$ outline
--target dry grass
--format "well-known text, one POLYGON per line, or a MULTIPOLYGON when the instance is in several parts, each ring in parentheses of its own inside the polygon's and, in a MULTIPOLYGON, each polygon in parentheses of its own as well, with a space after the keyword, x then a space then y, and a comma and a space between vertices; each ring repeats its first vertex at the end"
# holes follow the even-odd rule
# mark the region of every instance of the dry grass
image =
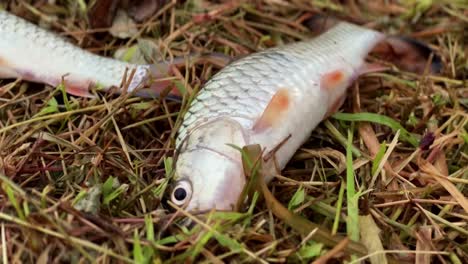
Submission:
MULTIPOLYGON (((89 30, 86 18, 87 1, 13 1, 0 4, 12 12, 60 32, 81 47, 111 57, 118 48, 147 47, 150 39, 155 57, 177 56, 192 51, 216 51, 235 56, 305 38, 309 35, 301 20, 309 14, 318 11, 364 23, 381 31, 416 37, 431 45, 443 59, 444 71, 438 76, 419 76, 403 72, 375 74, 361 78, 342 109, 346 113, 371 112, 379 115, 337 115, 319 126, 282 173, 269 187, 283 205, 322 227, 358 240, 368 246, 374 263, 382 263, 382 249, 386 250, 389 260, 404 263, 468 263, 468 124, 468 97, 467 5, 460 1, 400 1, 345 1, 265 1, 226 6, 204 1, 169 2, 151 18, 138 25, 139 35, 129 40, 116 39, 104 30, 89 30), (200 16, 206 7, 216 11, 200 16), (408 131, 394 130, 398 124, 408 131), (385 118, 395 121, 389 124, 385 118)), ((2 257, 10 263, 109 262, 143 262, 150 258, 160 261, 179 262, 183 260, 211 262, 306 262, 334 257, 340 262, 348 258, 341 254, 344 245, 339 244, 328 254, 331 249, 292 229, 269 211, 263 200, 255 200, 245 212, 216 214, 203 221, 188 215, 198 224, 191 228, 184 228, 162 209, 161 201, 167 184, 166 174, 173 151, 173 138, 183 106, 179 102, 114 96, 110 93, 94 100, 64 96, 56 88, 30 83, 4 80, 0 82, 0 207, 2 257), (52 98, 57 99, 57 107, 50 103, 52 98), (45 109, 51 110, 44 115, 38 114, 45 109)), ((208 64, 184 71, 188 94, 195 90, 218 69, 208 64)))

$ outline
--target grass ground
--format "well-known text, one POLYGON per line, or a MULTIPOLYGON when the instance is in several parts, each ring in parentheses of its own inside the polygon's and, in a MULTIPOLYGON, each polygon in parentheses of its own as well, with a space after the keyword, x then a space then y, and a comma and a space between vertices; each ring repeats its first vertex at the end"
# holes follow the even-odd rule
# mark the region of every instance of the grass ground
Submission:
MULTIPOLYGON (((110 34, 107 29, 90 29, 87 16, 89 1, 19 1, 2 1, 1 7, 61 34, 77 45, 105 56, 115 56, 140 62, 149 54, 153 58, 182 55, 190 51, 222 52, 232 57, 305 38, 310 34, 300 22, 309 14, 320 12, 370 26, 384 32, 415 37, 430 45, 443 58, 443 72, 435 76, 410 74, 398 71, 370 75, 360 79, 349 94, 341 113, 325 121, 315 130, 284 171, 268 186, 274 196, 288 209, 327 230, 367 245, 370 256, 342 254, 347 242, 331 246, 313 240, 315 232, 290 227, 292 219, 271 212, 263 199, 256 199, 242 212, 213 215, 191 228, 180 226, 161 204, 167 185, 166 171, 170 170, 174 134, 180 121, 181 104, 175 101, 122 97, 109 93, 95 99, 78 98, 64 95, 59 88, 11 80, 0 81, 0 192, 1 246, 4 263, 173 262, 294 262, 359 261, 413 263, 468 263, 468 125, 467 49, 468 5, 463 1, 329 1, 325 0, 309 1, 249 1, 228 6, 201 0, 181 3, 158 1, 161 5, 153 16, 135 25, 134 37, 122 39, 110 34), (207 8, 216 11, 202 15, 207 8)), ((184 71, 187 94, 191 93, 219 69, 208 64, 184 71)))

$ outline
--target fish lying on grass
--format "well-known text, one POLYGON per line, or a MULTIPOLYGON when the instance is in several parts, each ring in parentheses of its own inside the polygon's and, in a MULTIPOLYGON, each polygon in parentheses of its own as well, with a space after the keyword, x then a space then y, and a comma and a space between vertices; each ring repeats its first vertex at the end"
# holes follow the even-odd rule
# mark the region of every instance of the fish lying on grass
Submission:
MULTIPOLYGON (((198 60, 203 61, 209 60, 213 64, 221 65, 226 64, 226 59, 218 54, 195 54, 185 57, 178 57, 171 61, 164 61, 149 65, 139 65, 100 56, 84 50, 68 42, 63 38, 9 13, 0 9, 0 78, 20 78, 24 80, 48 84, 52 86, 57 86, 63 82, 67 92, 75 96, 91 97, 90 88, 95 87, 105 90, 115 87, 120 88, 125 86, 127 93, 135 90, 135 95, 143 97, 154 97, 168 89, 173 97, 180 95, 175 87, 170 89, 171 80, 167 78, 171 75, 172 67, 184 66, 190 59, 191 63, 198 60)), ((116 92, 122 92, 121 88, 116 92)))
MULTIPOLYGON (((371 52, 380 53, 385 58, 391 58, 405 69, 422 73, 431 50, 419 42, 402 38, 390 37, 376 31, 345 22, 340 22, 326 32, 311 40, 299 42, 255 53, 234 62, 224 68, 210 79, 192 102, 185 116, 176 141, 177 155, 175 162, 175 180, 170 198, 173 203, 193 212, 205 212, 212 209, 223 210, 233 210, 246 183, 242 165, 241 153, 238 149, 247 145, 258 144, 262 146, 267 156, 272 156, 268 162, 272 171, 265 179, 270 182, 274 175, 274 169, 283 169, 296 151, 306 140, 317 125, 340 107, 345 99, 347 87, 362 74, 386 69, 380 65, 366 63, 365 58, 371 52)), ((429 67, 430 71, 437 71, 440 66, 440 61, 437 57, 429 67)))
MULTIPOLYGON (((274 153, 269 161, 271 167, 282 169, 316 126, 340 107, 344 100, 347 87, 363 73, 385 69, 385 67, 366 63, 365 58, 371 51, 391 59, 402 68, 421 73, 431 50, 422 44, 411 40, 386 36, 376 31, 345 22, 341 22, 316 38, 255 53, 231 63, 211 78, 190 105, 176 139, 175 183, 171 195, 172 202, 190 211, 223 210, 233 210, 246 182, 242 167, 241 153, 234 146, 241 147, 258 143, 265 149, 265 153, 274 153)), ((184 63, 181 57, 172 62, 162 62, 152 65, 137 65, 98 56, 74 46, 56 35, 4 11, 0 11, 0 78, 15 78, 57 86, 63 82, 68 93, 80 96, 91 96, 88 89, 94 84, 106 89, 113 87, 123 87, 139 96, 155 96, 171 86, 168 80, 157 83, 157 79, 166 77, 171 74, 171 66, 184 63), (134 75, 130 82, 126 83, 125 73, 134 70, 134 75)), ((431 71, 437 71, 439 60, 433 60, 431 71)), ((173 89, 171 95, 178 95, 177 90, 173 89)), ((273 173, 265 179, 271 181, 273 173)))

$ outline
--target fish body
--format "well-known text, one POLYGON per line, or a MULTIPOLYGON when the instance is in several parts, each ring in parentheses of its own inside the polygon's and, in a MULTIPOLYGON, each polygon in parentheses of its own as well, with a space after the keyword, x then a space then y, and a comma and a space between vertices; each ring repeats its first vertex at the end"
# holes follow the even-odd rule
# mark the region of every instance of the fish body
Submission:
MULTIPOLYGON (((348 23, 342 22, 316 38, 258 52, 234 62, 223 69, 210 79, 191 104, 185 116, 176 141, 178 154, 175 166, 176 183, 171 198, 175 204, 185 206, 188 211, 201 211, 213 209, 224 210, 232 210, 245 184, 240 152, 231 145, 241 147, 251 144, 260 144, 268 153, 282 144, 274 154, 279 169, 283 168, 317 125, 342 104, 347 87, 363 72, 368 71, 364 60, 367 54, 386 37, 379 32, 348 23)), ((273 175, 267 175, 267 180, 271 180, 273 175)))
MULTIPOLYGON (((64 80, 68 92, 78 96, 91 96, 88 89, 94 85, 105 90, 114 87, 122 87, 122 83, 127 82, 124 78, 126 71, 128 76, 135 70, 133 77, 128 85, 127 91, 131 92, 149 79, 151 73, 156 73, 153 68, 157 66, 160 71, 154 77, 160 77, 166 74, 167 68, 165 64, 153 65, 139 65, 100 56, 84 50, 70 43, 63 38, 51 32, 41 28, 25 20, 0 9, 0 78, 20 78, 24 80, 48 84, 52 86, 58 86, 64 80)), ((141 89, 140 94, 145 95, 149 91, 141 89)), ((159 85, 157 88, 162 89, 159 85)))

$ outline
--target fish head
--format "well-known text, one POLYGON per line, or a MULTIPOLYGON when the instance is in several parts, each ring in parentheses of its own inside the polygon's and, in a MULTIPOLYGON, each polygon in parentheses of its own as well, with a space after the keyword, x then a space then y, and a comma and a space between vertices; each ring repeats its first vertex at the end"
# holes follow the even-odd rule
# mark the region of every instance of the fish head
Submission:
POLYGON ((241 152, 233 146, 241 148, 246 144, 246 137, 243 129, 239 123, 234 120, 227 118, 221 118, 196 127, 180 144, 175 163, 175 181, 170 195, 170 199, 175 205, 180 206, 191 212, 198 212, 202 213, 214 209, 220 211, 230 211, 234 210, 238 199, 244 187, 246 181, 243 170, 241 152))

